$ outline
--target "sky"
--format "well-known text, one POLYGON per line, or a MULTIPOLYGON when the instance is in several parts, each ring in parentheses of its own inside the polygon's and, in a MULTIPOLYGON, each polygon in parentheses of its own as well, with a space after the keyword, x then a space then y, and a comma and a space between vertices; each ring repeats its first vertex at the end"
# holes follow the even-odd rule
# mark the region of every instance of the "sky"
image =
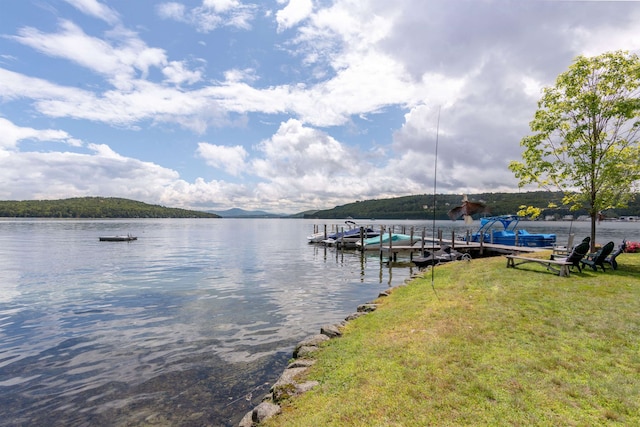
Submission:
POLYGON ((640 54, 640 1, 481 0, 193 0, 189 1, 127 0, 0 0, 0 200, 57 199, 88 196, 121 197, 172 207, 218 211, 234 208, 292 214, 365 200, 434 193, 465 194, 520 191, 508 162, 521 159, 520 140, 530 133, 529 127, 544 87, 551 86, 579 55, 592 56, 617 49, 640 54))

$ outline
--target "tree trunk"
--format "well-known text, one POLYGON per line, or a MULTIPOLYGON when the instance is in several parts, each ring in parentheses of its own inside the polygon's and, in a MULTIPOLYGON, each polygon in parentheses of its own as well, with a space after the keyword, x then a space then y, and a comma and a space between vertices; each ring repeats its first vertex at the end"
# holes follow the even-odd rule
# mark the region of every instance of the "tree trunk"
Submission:
POLYGON ((595 247, 596 241, 595 243, 596 235, 596 225, 597 215, 592 214, 591 217, 591 230, 590 234, 591 238, 590 247, 590 252, 595 252, 595 247))

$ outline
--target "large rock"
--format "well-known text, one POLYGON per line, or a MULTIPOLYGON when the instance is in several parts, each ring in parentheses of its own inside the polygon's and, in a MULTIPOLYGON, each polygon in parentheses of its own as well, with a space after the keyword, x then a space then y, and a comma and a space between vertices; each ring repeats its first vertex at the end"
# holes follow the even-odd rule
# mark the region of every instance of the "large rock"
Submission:
POLYGON ((321 343, 330 339, 327 335, 322 334, 318 334, 304 340, 297 345, 294 350, 293 354, 293 358, 297 358, 304 357, 316 351, 321 343))
POLYGON ((377 304, 371 303, 366 303, 368 304, 363 304, 358 306, 357 309, 358 312, 371 312, 376 310, 377 308, 377 304))
POLYGON ((314 346, 301 346, 303 347, 296 348, 293 353, 293 358, 304 358, 309 356, 314 352, 318 350, 318 347, 314 346))
POLYGON ((261 402, 252 412, 252 421, 259 424, 265 420, 274 416, 281 413, 281 406, 268 402, 261 402))
POLYGON ((295 377, 308 370, 308 367, 300 367, 298 368, 294 368, 286 369, 270 390, 271 391, 274 402, 278 402, 292 397, 301 393, 298 389, 297 383, 295 381, 295 377))
POLYGON ((321 328, 321 334, 326 336, 330 338, 333 338, 338 337, 342 335, 342 333, 341 329, 339 325, 326 325, 322 327, 321 328))
POLYGON ((297 368, 307 368, 313 366, 316 362, 315 360, 311 359, 297 359, 292 362, 288 365, 286 369, 297 368))
POLYGON ((346 317, 345 320, 348 321, 354 320, 368 313, 364 312, 355 312, 357 313, 353 313, 346 317))
POLYGON ((254 424, 252 418, 253 414, 253 410, 252 410, 248 412, 247 412, 243 418, 241 420, 238 425, 238 427, 253 427, 254 424))
POLYGON ((279 386, 284 384, 293 383, 296 376, 297 376, 304 372, 309 368, 306 367, 296 367, 298 368, 285 369, 284 371, 276 382, 272 387, 272 389, 279 386))
POLYGON ((330 338, 329 337, 323 334, 316 334, 300 342, 296 347, 296 349, 305 346, 317 346, 326 341, 330 338))
POLYGON ((287 383, 282 383, 281 385, 273 387, 272 396, 274 402, 277 403, 282 402, 282 401, 299 395, 306 392, 320 384, 316 381, 306 381, 308 382, 300 383, 293 382, 287 383))

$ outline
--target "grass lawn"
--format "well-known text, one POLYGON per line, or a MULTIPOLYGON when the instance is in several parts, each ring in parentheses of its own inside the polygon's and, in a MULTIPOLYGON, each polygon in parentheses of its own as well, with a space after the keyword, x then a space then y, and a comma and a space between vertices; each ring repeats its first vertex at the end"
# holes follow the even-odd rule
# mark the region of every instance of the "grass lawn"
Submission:
POLYGON ((640 425, 640 254, 623 254, 618 257, 619 270, 573 272, 568 279, 547 272, 542 265, 530 264, 507 270, 505 257, 499 257, 452 263, 436 267, 432 284, 431 271, 380 299, 377 311, 348 323, 343 337, 328 341, 314 356, 318 361, 306 376, 321 383, 315 389, 282 405, 283 413, 265 424, 273 426, 397 426, 457 425, 558 426, 640 425))

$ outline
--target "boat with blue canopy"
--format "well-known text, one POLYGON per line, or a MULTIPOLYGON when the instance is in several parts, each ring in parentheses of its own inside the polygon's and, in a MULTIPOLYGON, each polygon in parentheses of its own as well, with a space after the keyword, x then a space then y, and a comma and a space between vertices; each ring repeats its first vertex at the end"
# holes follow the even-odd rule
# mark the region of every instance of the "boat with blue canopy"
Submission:
POLYGON ((480 226, 478 230, 469 237, 472 242, 482 242, 512 246, 539 247, 554 247, 556 240, 556 234, 530 233, 524 229, 518 229, 517 226, 520 221, 520 217, 516 215, 504 215, 481 218, 480 221, 480 226))

